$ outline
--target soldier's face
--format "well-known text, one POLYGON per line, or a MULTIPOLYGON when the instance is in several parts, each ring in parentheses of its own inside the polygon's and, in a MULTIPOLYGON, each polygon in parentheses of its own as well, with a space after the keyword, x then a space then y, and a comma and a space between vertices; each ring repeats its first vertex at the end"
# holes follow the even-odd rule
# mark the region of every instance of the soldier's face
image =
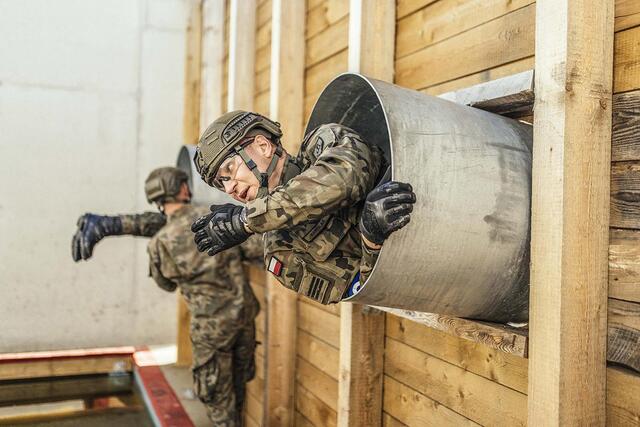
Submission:
MULTIPOLYGON (((238 201, 242 203, 246 203, 256 198, 260 185, 258 180, 239 155, 236 155, 225 160, 221 165, 217 174, 216 179, 221 185, 224 191, 238 201)), ((275 151, 275 146, 265 136, 258 135, 254 138, 253 142, 245 147, 245 152, 256 164, 258 171, 263 172, 267 170, 275 151)), ((271 179, 269 187, 271 187, 271 179)))

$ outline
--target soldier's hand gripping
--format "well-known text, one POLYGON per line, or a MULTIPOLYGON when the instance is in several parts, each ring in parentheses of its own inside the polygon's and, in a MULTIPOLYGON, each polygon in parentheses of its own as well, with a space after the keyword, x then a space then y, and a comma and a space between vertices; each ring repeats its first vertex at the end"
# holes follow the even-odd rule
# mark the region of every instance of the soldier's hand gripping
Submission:
POLYGON ((212 256, 222 251, 235 246, 245 241, 252 233, 247 230, 246 225, 246 211, 244 207, 229 203, 221 205, 212 205, 210 209, 212 213, 198 218, 192 225, 191 229, 194 234, 194 239, 199 252, 206 252, 212 256))
POLYGON ((78 228, 72 239, 72 254, 73 260, 77 262, 81 259, 86 260, 91 257, 94 246, 103 238, 110 235, 117 235, 122 234, 122 223, 120 218, 115 216, 102 216, 88 213, 83 215, 78 219, 77 224, 78 228))
POLYGON ((377 245, 381 245, 388 236, 406 225, 410 220, 410 213, 412 212, 416 197, 410 184, 393 181, 389 181, 373 189, 368 195, 365 202, 359 226, 361 232, 364 237, 371 242, 377 245))

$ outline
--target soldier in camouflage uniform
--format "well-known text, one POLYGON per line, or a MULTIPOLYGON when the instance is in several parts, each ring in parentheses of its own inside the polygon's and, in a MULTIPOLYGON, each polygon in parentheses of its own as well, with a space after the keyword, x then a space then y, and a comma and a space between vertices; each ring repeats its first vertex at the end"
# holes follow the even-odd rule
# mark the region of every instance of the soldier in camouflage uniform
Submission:
POLYGON ((410 185, 392 181, 385 182, 386 161, 379 147, 369 145, 354 131, 338 124, 322 125, 306 135, 297 158, 289 156, 279 143, 282 133, 278 124, 259 114, 236 110, 223 116, 207 127, 200 140, 194 161, 203 180, 247 205, 242 207, 229 204, 211 207, 212 213, 199 219, 191 226, 198 249, 213 254, 242 242, 253 233, 264 233, 265 262, 271 272, 281 284, 323 304, 336 303, 366 281, 376 261, 382 244, 388 235, 408 224, 415 198, 410 185))
POLYGON ((146 213, 137 215, 101 216, 86 214, 79 219, 77 232, 72 243, 72 254, 75 261, 89 258, 96 243, 105 236, 123 234, 152 237, 148 246, 150 273, 159 287, 170 292, 179 288, 191 312, 191 338, 193 345, 193 375, 196 394, 207 406, 209 416, 215 426, 239 426, 245 392, 245 384, 253 378, 255 373, 254 351, 255 347, 255 333, 254 320, 259 310, 259 305, 244 274, 242 260, 262 258, 262 243, 256 235, 241 245, 219 253, 212 257, 199 253, 194 246, 189 228, 194 220, 206 213, 209 209, 191 205, 187 174, 178 169, 167 167, 154 170, 146 180, 145 189, 149 202, 155 202, 163 213, 146 213))

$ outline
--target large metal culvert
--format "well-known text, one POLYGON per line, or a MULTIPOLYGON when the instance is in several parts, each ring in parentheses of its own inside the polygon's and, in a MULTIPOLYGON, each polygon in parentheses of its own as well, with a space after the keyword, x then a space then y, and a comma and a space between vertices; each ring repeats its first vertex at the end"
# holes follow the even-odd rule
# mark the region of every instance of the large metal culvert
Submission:
POLYGON ((355 129, 367 142, 381 146, 392 166, 392 179, 411 183, 417 196, 417 202, 409 224, 386 241, 370 278, 346 301, 499 322, 524 321, 528 316, 530 205, 531 187, 531 152, 532 128, 527 124, 355 74, 339 75, 324 89, 313 110, 305 133, 324 123, 339 123, 355 129))
POLYGON ((240 204, 228 195, 206 184, 200 177, 195 167, 193 160, 196 149, 196 145, 184 145, 180 148, 176 162, 176 167, 186 172, 189 177, 189 185, 192 195, 192 203, 196 205, 209 206, 213 204, 220 204, 229 203, 240 204))

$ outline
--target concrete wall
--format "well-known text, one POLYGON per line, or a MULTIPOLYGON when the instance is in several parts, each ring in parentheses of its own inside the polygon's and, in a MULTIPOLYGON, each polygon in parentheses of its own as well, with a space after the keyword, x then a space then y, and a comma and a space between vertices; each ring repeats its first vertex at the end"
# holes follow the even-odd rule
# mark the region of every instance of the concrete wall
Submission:
POLYGON ((146 241, 129 237, 111 238, 98 245, 90 262, 74 264, 70 255, 70 242, 77 217, 84 212, 108 213, 131 212, 153 208, 144 201, 143 182, 149 171, 158 165, 173 164, 181 140, 186 0, 0 0, 0 215, 0 352, 173 342, 175 338, 177 296, 160 290, 147 275, 146 241))

